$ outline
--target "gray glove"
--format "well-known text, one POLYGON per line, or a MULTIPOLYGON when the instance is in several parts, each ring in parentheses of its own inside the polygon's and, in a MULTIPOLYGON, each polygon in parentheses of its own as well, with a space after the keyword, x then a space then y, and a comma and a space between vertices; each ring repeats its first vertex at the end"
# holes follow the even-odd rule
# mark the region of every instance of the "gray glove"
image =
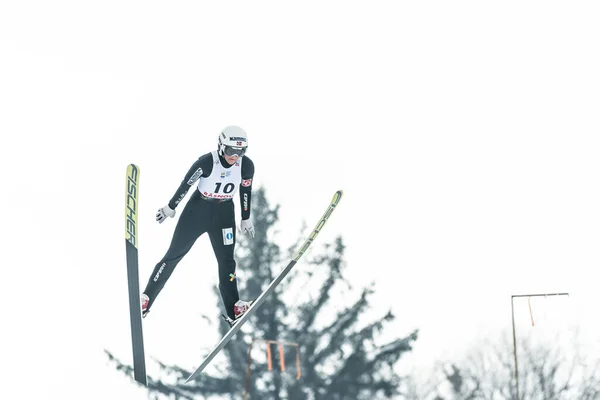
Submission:
POLYGON ((156 214, 156 220, 160 223, 164 222, 164 220, 168 217, 172 218, 176 215, 176 211, 170 208, 168 204, 164 207, 159 209, 156 214))
POLYGON ((252 239, 254 239, 255 235, 255 230, 252 221, 249 219, 245 220, 241 220, 240 226, 240 230, 244 233, 245 233, 252 239))

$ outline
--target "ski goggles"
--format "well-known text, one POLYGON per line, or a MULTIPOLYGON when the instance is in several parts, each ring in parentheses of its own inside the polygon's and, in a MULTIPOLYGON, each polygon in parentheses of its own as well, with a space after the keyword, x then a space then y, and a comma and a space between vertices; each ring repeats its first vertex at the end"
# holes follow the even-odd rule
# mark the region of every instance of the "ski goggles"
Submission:
POLYGON ((224 151, 224 153, 228 156, 232 156, 236 155, 241 158, 245 153, 245 148, 237 147, 225 146, 224 151))

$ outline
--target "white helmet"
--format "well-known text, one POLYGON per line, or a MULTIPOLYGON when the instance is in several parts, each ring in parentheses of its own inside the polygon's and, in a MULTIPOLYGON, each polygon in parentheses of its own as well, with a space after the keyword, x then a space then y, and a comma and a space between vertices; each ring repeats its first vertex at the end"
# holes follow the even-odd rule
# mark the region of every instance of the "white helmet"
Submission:
POLYGON ((227 155, 231 156, 237 154, 240 158, 244 155, 248 145, 248 141, 246 132, 238 126, 227 126, 220 133, 218 141, 218 154, 221 156, 227 155))

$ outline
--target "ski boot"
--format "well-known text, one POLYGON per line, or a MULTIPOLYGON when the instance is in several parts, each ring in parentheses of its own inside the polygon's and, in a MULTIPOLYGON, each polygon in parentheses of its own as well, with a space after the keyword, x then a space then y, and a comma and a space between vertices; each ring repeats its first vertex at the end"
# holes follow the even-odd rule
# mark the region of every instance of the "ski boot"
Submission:
POLYGON ((148 307, 149 303, 149 298, 146 294, 142 294, 141 299, 141 305, 142 313, 142 317, 145 318, 149 311, 148 307))
POLYGON ((235 319, 232 319, 226 315, 222 315, 226 322, 232 327, 239 321, 239 318, 243 316, 248 310, 254 301, 249 301, 238 300, 234 306, 234 313, 235 319))

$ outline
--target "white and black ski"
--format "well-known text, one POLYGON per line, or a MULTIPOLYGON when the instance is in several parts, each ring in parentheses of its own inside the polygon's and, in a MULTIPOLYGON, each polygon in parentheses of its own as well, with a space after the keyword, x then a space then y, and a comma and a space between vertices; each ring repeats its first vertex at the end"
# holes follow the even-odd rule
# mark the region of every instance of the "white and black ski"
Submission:
POLYGON ((126 257, 129 299, 130 315, 134 378, 139 383, 147 386, 147 380, 143 336, 138 265, 138 218, 137 218, 139 202, 139 184, 140 170, 138 166, 131 164, 127 167, 125 220, 126 224, 126 257))
POLYGON ((286 266, 264 291, 252 304, 242 317, 240 317, 212 351, 205 359, 199 367, 187 378, 186 383, 196 378, 205 368, 216 355, 232 338, 235 334, 254 312, 264 301, 267 296, 274 291, 277 286, 291 270, 306 251, 319 233, 338 204, 344 192, 340 190, 334 194, 330 204, 312 232, 297 252, 290 263, 286 266))

